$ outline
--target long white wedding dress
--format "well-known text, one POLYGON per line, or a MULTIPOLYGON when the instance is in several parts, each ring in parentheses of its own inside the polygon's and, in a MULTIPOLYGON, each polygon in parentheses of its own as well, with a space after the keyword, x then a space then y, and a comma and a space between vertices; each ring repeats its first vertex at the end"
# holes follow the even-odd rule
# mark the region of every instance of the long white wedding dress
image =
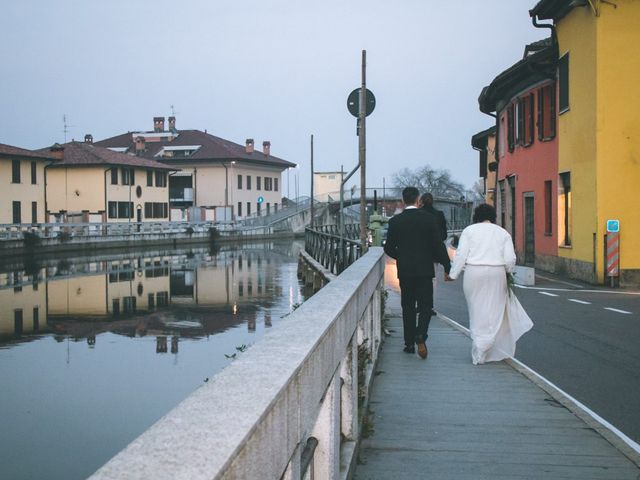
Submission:
POLYGON ((459 245, 450 273, 452 278, 456 278, 464 268, 463 288, 468 307, 472 342, 472 364, 480 364, 492 361, 497 361, 514 356, 517 340, 532 327, 533 323, 516 297, 514 292, 509 290, 506 279, 506 272, 512 270, 515 263, 515 255, 511 238, 505 230, 498 226, 488 222, 471 225, 464 230, 460 238, 459 245))

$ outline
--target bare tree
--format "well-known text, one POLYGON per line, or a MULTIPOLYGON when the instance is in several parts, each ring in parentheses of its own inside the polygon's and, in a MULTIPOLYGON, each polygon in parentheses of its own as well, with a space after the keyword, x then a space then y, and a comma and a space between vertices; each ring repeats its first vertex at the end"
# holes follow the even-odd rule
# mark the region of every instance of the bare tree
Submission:
POLYGON ((427 165, 413 170, 406 168, 400 170, 393 175, 392 181, 395 187, 402 188, 409 186, 413 186, 417 188, 422 192, 430 192, 435 198, 459 200, 468 193, 463 185, 452 179, 451 174, 448 170, 436 170, 427 165))
POLYGON ((467 193, 467 199, 476 203, 481 203, 485 201, 485 188, 484 179, 480 178, 475 182, 471 188, 467 193))

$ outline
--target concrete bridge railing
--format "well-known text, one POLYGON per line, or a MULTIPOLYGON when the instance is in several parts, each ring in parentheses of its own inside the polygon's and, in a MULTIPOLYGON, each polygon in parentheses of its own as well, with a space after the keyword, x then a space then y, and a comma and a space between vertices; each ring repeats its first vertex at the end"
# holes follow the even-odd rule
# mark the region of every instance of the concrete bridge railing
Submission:
POLYGON ((325 479, 346 478, 354 461, 360 428, 359 413, 365 401, 381 339, 384 256, 381 248, 372 249, 283 320, 262 339, 221 372, 195 392, 90 477, 94 480, 117 479, 292 479, 308 478, 325 479))

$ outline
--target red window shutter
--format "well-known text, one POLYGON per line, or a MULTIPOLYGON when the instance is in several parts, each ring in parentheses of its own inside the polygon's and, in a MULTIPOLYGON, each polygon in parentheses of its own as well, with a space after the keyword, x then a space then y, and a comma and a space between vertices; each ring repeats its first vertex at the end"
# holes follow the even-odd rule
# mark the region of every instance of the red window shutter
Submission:
POLYGON ((527 124, 527 141, 529 145, 533 144, 534 140, 534 94, 530 92, 527 102, 529 106, 528 109, 529 110, 528 115, 527 124))
POLYGON ((554 83, 548 87, 549 92, 548 96, 550 101, 549 114, 550 118, 549 125, 549 133, 548 138, 554 138, 556 134, 556 84, 554 83))
POLYGON ((514 104, 510 104, 507 109, 507 128, 508 148, 510 152, 514 150, 515 143, 514 120, 514 104))
POLYGON ((544 94, 545 88, 543 87, 538 89, 537 94, 538 94, 537 109, 538 107, 537 117, 538 139, 541 140, 544 138, 544 117, 543 113, 544 109, 544 94))
POLYGON ((518 99, 517 104, 517 127, 516 144, 523 145, 525 136, 524 133, 524 117, 525 119, 524 110, 524 103, 525 103, 523 99, 518 99))

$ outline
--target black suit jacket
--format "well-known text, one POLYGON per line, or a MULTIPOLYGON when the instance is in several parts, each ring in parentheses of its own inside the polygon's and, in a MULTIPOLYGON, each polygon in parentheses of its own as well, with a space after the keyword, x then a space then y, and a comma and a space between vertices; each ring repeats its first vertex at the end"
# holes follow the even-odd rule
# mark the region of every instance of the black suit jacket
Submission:
POLYGON ((442 241, 445 241, 447 238, 447 225, 445 216, 443 212, 433 207, 434 206, 425 205, 421 208, 425 211, 435 216, 437 224, 439 228, 442 241))
POLYGON ((384 248, 385 253, 397 261, 398 277, 410 277, 425 276, 434 277, 434 262, 442 263, 447 274, 450 270, 450 262, 445 246, 440 237, 440 232, 435 217, 421 209, 406 209, 401 213, 391 218, 389 224, 387 238, 384 248))

